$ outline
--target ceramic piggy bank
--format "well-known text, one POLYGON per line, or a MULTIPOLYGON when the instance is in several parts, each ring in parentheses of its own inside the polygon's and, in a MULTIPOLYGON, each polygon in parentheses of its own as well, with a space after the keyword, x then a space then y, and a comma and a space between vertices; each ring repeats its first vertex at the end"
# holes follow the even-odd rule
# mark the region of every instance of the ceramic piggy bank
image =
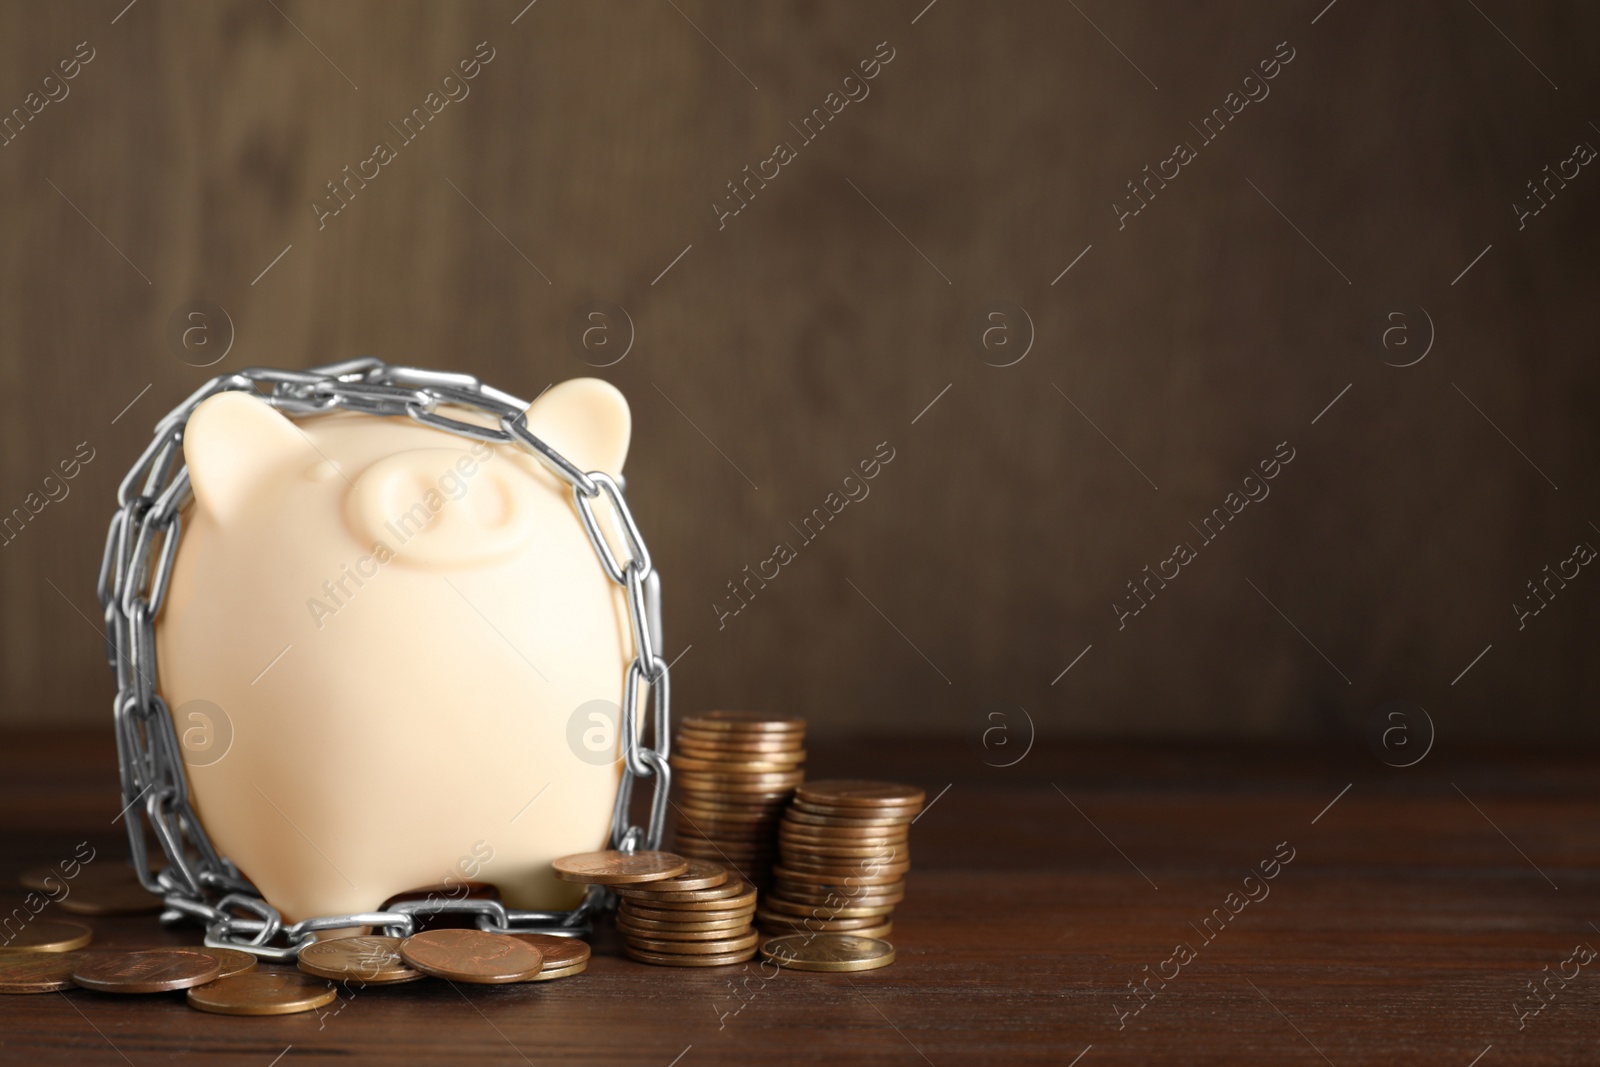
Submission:
MULTIPOLYGON (((399 892, 468 878, 494 884, 511 907, 549 909, 574 907, 582 888, 554 880, 549 863, 557 856, 604 847, 621 763, 585 757, 569 745, 569 719, 591 700, 619 702, 631 640, 624 596, 607 578, 580 524, 569 490, 529 455, 396 419, 341 412, 292 422, 255 396, 228 391, 205 400, 191 415, 183 445, 194 492, 157 633, 159 687, 173 713, 196 811, 215 844, 288 920, 372 910, 399 892), (198 721, 206 730, 232 733, 221 755, 187 743, 198 721)), ((527 413, 528 427, 582 469, 619 475, 630 440, 630 413, 621 393, 602 381, 577 378, 548 389, 527 413)))

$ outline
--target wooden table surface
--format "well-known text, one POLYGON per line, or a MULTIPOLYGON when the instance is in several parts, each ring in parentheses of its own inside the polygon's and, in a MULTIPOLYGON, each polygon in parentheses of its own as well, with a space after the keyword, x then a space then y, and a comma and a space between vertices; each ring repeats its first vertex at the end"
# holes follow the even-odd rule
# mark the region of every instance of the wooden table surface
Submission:
MULTIPOLYGON (((188 1010, 180 995, 123 998, 88 992, 0 997, 0 1064, 497 1063, 700 1067, 712 1063, 936 1064, 1446 1064, 1571 1064, 1600 1062, 1600 959, 1572 973, 1575 946, 1599 946, 1600 778, 1592 749, 1437 751, 1409 770, 1385 767, 1358 742, 1308 748, 1040 743, 1017 765, 995 769, 964 742, 870 740, 811 744, 812 776, 862 774, 920 783, 937 799, 916 824, 908 896, 894 916, 898 961, 889 969, 846 975, 651 968, 622 958, 612 931, 600 932, 587 974, 546 984, 460 989, 435 981, 365 992, 320 1015, 236 1019, 188 1010), (1262 862, 1293 854, 1269 883, 1245 879, 1262 862)), ((113 758, 107 735, 0 735, 0 881, 67 856, 79 840, 120 854, 113 758)), ((196 943, 194 929, 164 930, 148 917, 90 920, 102 948, 196 943)))

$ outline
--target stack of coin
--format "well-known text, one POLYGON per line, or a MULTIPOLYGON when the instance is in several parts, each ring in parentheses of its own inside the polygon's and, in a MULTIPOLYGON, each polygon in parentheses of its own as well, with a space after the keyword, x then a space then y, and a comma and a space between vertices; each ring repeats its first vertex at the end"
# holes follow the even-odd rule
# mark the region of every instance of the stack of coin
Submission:
POLYGON ((670 760, 678 798, 675 849, 685 856, 722 862, 759 887, 769 886, 778 822, 796 787, 803 779, 805 720, 770 717, 752 713, 714 711, 685 719, 675 737, 670 760))
POLYGON ((691 858, 684 874, 671 879, 614 889, 619 898, 616 925, 624 940, 624 951, 631 959, 666 966, 714 966, 744 962, 754 956, 759 938, 751 925, 756 903, 756 888, 720 864, 691 858))
POLYGON ((925 794, 917 787, 870 781, 837 780, 812 782, 799 786, 793 803, 784 814, 779 831, 779 863, 773 868, 773 888, 764 895, 757 919, 764 931, 776 935, 795 933, 840 933, 862 938, 882 938, 892 932, 891 916, 895 904, 904 898, 904 877, 909 868, 908 827, 921 809, 925 794))

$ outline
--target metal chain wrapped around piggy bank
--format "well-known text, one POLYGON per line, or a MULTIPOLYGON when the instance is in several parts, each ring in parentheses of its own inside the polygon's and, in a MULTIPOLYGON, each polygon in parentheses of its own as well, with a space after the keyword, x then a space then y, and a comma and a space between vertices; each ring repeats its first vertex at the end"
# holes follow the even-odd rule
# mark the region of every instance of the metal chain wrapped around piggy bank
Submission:
POLYGON ((122 793, 134 866, 146 888, 165 899, 164 921, 201 920, 208 944, 289 960, 321 932, 366 927, 405 937, 428 912, 467 912, 488 931, 581 930, 604 897, 555 880, 550 860, 608 842, 623 851, 660 845, 669 783, 669 678, 660 649, 659 579, 623 496, 620 472, 632 428, 626 401, 610 384, 581 378, 549 388, 531 405, 464 375, 359 360, 300 371, 255 368, 213 378, 158 423, 154 439, 121 484, 98 581, 118 691, 114 710, 122 793), (583 709, 614 704, 621 673, 621 707, 599 759, 569 739, 598 720, 583 709), (647 825, 630 823, 631 788, 637 777, 655 778, 647 825), (456 879, 462 891, 380 906, 398 894, 445 880, 456 879), (152 872, 146 853, 145 825, 159 841, 167 866, 152 872), (204 751, 179 741, 192 721, 206 725, 204 751), (502 899, 465 892, 464 880, 492 882, 502 899), (648 736, 637 709, 648 696, 654 707, 648 736))

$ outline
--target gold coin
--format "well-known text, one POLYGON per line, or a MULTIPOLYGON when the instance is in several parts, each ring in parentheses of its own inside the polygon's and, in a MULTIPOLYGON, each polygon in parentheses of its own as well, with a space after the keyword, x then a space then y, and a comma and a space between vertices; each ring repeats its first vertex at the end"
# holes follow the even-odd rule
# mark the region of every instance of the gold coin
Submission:
POLYGON ((186 1000, 191 1008, 218 1014, 249 1016, 281 1015, 315 1010, 337 999, 337 988, 332 984, 295 971, 263 969, 216 980, 190 989, 186 1000))
POLYGON ((690 955, 649 951, 638 948, 625 942, 623 948, 624 954, 635 961, 662 966, 693 967, 710 967, 730 965, 746 962, 756 955, 756 946, 733 952, 711 955, 690 955))
POLYGON ((807 915, 847 918, 877 916, 887 916, 894 911, 894 904, 863 906, 839 906, 816 904, 794 903, 774 895, 766 898, 766 905, 771 911, 782 914, 807 915))
POLYGON ((895 959, 895 948, 885 941, 851 934, 797 934, 769 939, 761 947, 761 955, 781 966, 793 970, 834 972, 867 970, 889 966, 895 959))
POLYGON ((804 733, 807 724, 805 719, 771 716, 760 713, 736 711, 711 711, 684 718, 681 723, 683 729, 716 732, 804 733))
POLYGON ((569 973, 576 973, 573 968, 583 969, 591 957, 591 947, 579 938, 535 933, 511 935, 539 950, 543 958, 542 969, 534 980, 542 980, 548 977, 561 977, 569 973))
POLYGON ((541 952, 530 944, 511 936, 470 929, 445 928, 421 932, 403 940, 400 945, 400 953, 406 963, 424 973, 451 980, 479 984, 501 984, 529 980, 540 972, 543 960, 541 952))
POLYGON ((626 940, 629 946, 638 950, 666 954, 699 955, 717 955, 742 951, 756 946, 760 938, 758 931, 750 929, 740 936, 708 941, 675 941, 631 936, 626 940))
POLYGON ((630 901, 653 906, 684 904, 697 902, 725 900, 750 892, 752 887, 741 879, 730 877, 728 881, 720 885, 704 889, 683 891, 662 890, 658 891, 642 887, 619 887, 615 892, 624 901, 630 901))
POLYGON ((885 807, 920 807, 925 799, 925 792, 918 787, 878 781, 844 779, 840 780, 820 780, 807 783, 799 792, 799 798, 809 803, 831 806, 880 808, 885 807))
POLYGON ((374 985, 402 983, 421 979, 423 974, 405 963, 399 952, 401 938, 388 936, 356 936, 319 940, 302 948, 297 959, 297 968, 307 973, 322 978, 374 985))
POLYGON ((636 884, 663 880, 680 876, 688 870, 688 862, 682 857, 661 851, 641 851, 630 853, 612 850, 568 855, 556 860, 553 865, 559 880, 606 885, 636 884))
POLYGON ((92 932, 89 927, 76 922, 64 921, 40 920, 31 922, 0 944, 0 955, 13 952, 63 952, 81 948, 92 941, 92 932))
POLYGON ((687 859, 687 870, 683 874, 667 879, 647 883, 641 892, 648 893, 690 891, 719 887, 729 881, 730 873, 726 867, 716 862, 700 859, 687 859))
POLYGON ((221 964, 214 957, 194 951, 171 949, 159 949, 127 952, 109 952, 89 954, 74 971, 73 982, 80 987, 103 992, 134 994, 156 993, 185 989, 215 980, 221 972, 221 964))
POLYGON ((0 957, 0 994, 29 994, 65 990, 73 987, 72 975, 85 953, 73 951, 61 952, 20 952, 0 957))
POLYGON ((259 964, 257 958, 250 953, 234 949, 205 946, 197 946, 191 950, 217 959, 220 968, 218 979, 246 973, 256 970, 259 964))

